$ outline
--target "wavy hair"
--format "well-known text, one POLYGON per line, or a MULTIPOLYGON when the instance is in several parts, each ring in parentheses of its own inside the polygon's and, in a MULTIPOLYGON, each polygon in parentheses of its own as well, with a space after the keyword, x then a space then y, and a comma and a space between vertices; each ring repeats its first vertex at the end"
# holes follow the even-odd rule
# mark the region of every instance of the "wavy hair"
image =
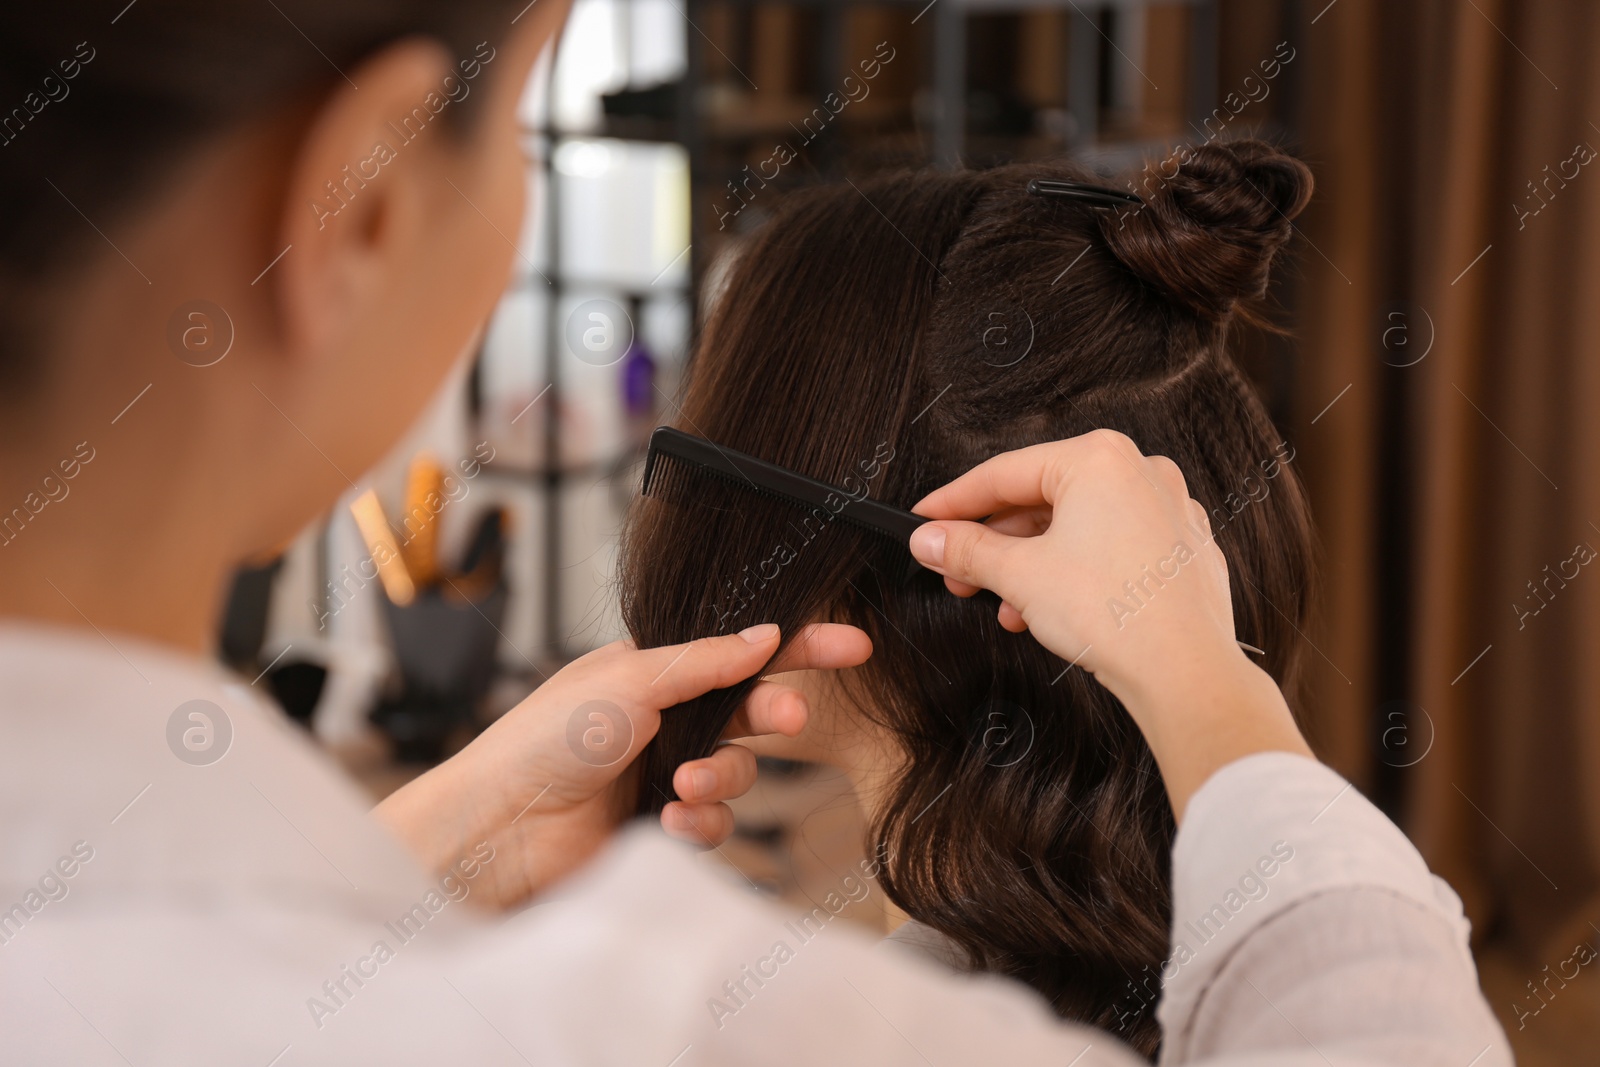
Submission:
MULTIPOLYGON (((1267 144, 1240 141, 1192 149, 1137 209, 1117 210, 1029 193, 1030 179, 1093 179, 1067 164, 1013 165, 985 171, 923 171, 794 194, 741 255, 697 349, 676 426, 902 507, 996 453, 1108 426, 1176 462, 1207 512, 1229 565, 1237 631, 1294 701, 1312 572, 1312 526, 1287 450, 1228 351, 1229 327, 1265 297, 1271 263, 1312 191, 1308 169, 1267 144)), ((1063 1016, 1112 1030, 1149 1055, 1160 1042, 1147 982, 1167 954, 1173 819, 1154 761, 1134 724, 1107 690, 1036 643, 999 627, 992 594, 959 600, 927 571, 905 582, 871 536, 839 523, 819 523, 758 495, 700 487, 637 501, 625 527, 620 568, 624 621, 641 648, 777 621, 788 637, 809 620, 849 621, 870 633, 876 651, 868 664, 837 676, 855 711, 891 733, 904 761, 870 827, 888 895, 911 916, 953 939, 976 969, 1012 975, 1040 990, 1063 1016)), ((642 763, 638 808, 655 812, 672 797, 671 772, 681 761, 707 754, 753 681, 670 710, 642 763)), ((1150 590, 1131 575, 1122 611, 1132 614, 1150 590)))

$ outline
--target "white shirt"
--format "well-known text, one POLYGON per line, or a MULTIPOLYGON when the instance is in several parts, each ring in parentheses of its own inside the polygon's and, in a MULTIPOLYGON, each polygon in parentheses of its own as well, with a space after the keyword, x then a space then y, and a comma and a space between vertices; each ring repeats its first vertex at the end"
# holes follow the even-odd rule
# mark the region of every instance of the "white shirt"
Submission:
MULTIPOLYGON (((431 879, 368 815, 368 800, 282 716, 218 668, 126 638, 0 624, 0 1063, 127 1064, 623 1064, 648 1067, 749 1064, 1043 1064, 1103 1067, 1141 1062, 1107 1034, 1059 1022, 1033 992, 1001 978, 955 976, 831 922, 831 904, 805 920, 757 897, 654 831, 632 830, 580 876, 509 919, 485 919, 463 904, 481 864, 505 859, 479 854, 448 880, 431 879)), ((1512 1062, 1504 1036, 1478 991, 1459 902, 1394 826, 1332 771, 1296 756, 1263 754, 1224 768, 1193 797, 1174 850, 1174 948, 1159 1007, 1166 1063, 1495 1067, 1512 1062)), ((1129 1004, 1159 991, 1130 985, 1129 1004)))

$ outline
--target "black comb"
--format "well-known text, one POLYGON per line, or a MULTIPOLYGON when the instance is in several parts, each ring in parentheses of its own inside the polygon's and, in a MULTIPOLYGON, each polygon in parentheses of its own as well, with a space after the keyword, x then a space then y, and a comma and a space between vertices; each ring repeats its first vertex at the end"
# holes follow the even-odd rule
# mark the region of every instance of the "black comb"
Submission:
MULTIPOLYGON (((840 521, 890 539, 909 556, 908 543, 911 533, 929 519, 809 477, 761 459, 664 425, 652 431, 640 490, 645 495, 660 495, 658 465, 663 457, 731 483, 733 487, 777 499, 807 511, 820 509, 840 521)), ((911 570, 917 569, 913 559, 911 570)))

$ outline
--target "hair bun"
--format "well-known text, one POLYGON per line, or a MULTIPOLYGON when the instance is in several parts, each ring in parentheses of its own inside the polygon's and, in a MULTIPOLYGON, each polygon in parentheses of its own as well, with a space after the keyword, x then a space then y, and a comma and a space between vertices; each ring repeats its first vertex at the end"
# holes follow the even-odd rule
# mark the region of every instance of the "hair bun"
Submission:
POLYGON ((1292 234, 1291 222, 1311 199, 1313 176, 1304 164, 1263 141, 1243 140, 1182 149, 1144 177, 1143 208, 1107 213, 1101 227, 1111 252, 1133 273, 1205 318, 1221 322, 1239 305, 1265 296, 1273 257, 1292 234))

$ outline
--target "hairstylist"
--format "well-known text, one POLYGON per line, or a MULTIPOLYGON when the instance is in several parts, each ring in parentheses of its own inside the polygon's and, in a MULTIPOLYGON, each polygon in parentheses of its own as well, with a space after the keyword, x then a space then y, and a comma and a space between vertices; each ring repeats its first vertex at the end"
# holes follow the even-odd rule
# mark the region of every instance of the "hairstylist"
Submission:
MULTIPOLYGON (((559 892, 495 925, 481 911, 523 903, 600 850, 627 801, 625 764, 588 765, 566 743, 571 712, 588 700, 608 700, 629 714, 635 754, 673 703, 757 671, 859 663, 871 651, 857 630, 820 626, 790 662, 767 664, 778 637, 763 627, 674 649, 607 647, 560 672, 465 751, 369 812, 357 791, 244 683, 207 664, 208 635, 231 567, 301 530, 392 445, 481 327, 505 283, 525 188, 514 111, 531 65, 566 17, 562 0, 278 0, 265 4, 121 0, 101 5, 23 5, 0 15, 0 195, 8 216, 0 245, 0 1061, 106 1064, 922 1062, 1129 1063, 1112 1038, 1059 1024, 1025 990, 925 971, 835 931, 800 942, 779 916, 652 833, 635 833, 559 892), (206 360, 181 339, 202 299, 221 354, 206 360), (182 741, 197 700, 217 735, 201 754, 182 741)), ((1274 691, 1232 645, 1221 562, 1203 553, 1118 635, 1094 630, 1093 583, 1115 584, 1192 532, 1182 484, 1123 444, 1097 437, 995 460, 925 507, 944 519, 1004 511, 991 530, 946 524, 945 573, 1002 591, 1020 624, 1121 694, 1156 749, 1183 821, 1175 861, 1178 916, 1224 913, 1164 978, 1169 1058, 1503 1064, 1505 1047, 1476 990, 1458 908, 1392 826, 1304 753, 1274 691)), ((718 841, 731 826, 721 801, 749 787, 753 757, 734 745, 680 770, 668 830, 718 841)), ((735 732, 796 731, 806 715, 800 695, 768 683, 754 693, 735 732)))

